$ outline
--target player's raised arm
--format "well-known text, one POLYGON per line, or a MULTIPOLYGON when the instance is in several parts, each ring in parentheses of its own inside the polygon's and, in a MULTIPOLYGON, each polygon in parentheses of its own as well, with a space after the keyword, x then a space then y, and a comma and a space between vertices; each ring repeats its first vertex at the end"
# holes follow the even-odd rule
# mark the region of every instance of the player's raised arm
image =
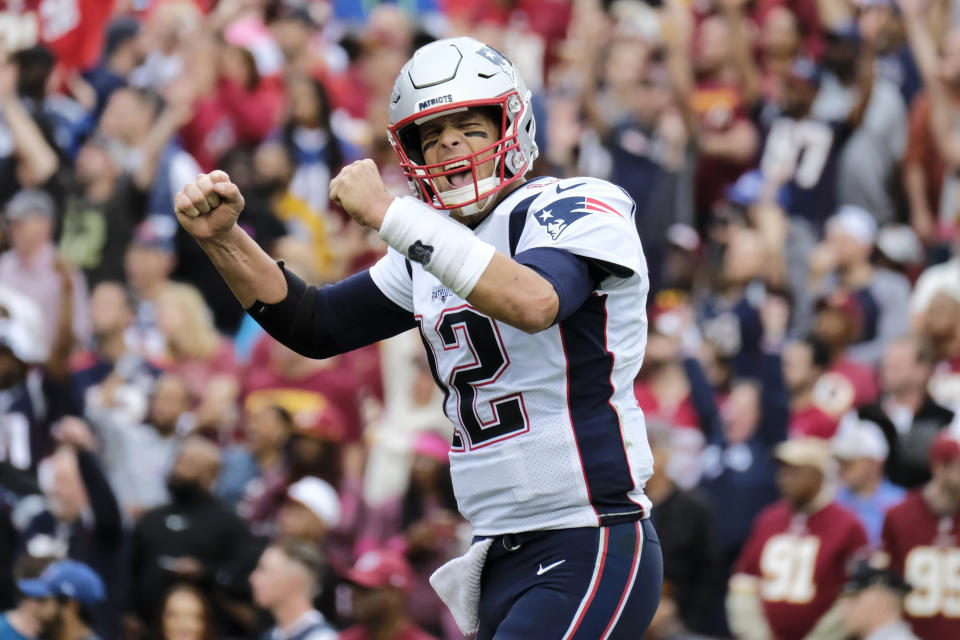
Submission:
POLYGON ((359 223, 379 231, 382 238, 412 261, 419 263, 453 291, 483 313, 524 331, 532 333, 545 329, 553 323, 560 307, 560 300, 554 286, 532 269, 495 250, 493 246, 479 239, 467 228, 420 205, 412 199, 394 199, 386 190, 375 163, 370 159, 355 162, 342 170, 330 185, 331 200, 341 206, 359 223))
POLYGON ((198 243, 211 260, 241 304, 248 309, 256 300, 267 304, 282 301, 287 296, 287 284, 283 274, 274 261, 246 232, 237 225, 237 220, 244 207, 244 199, 238 188, 224 171, 217 171, 199 175, 196 180, 185 185, 175 198, 175 212, 182 226, 198 243))
POLYGON ((215 171, 186 185, 175 199, 176 214, 182 225, 200 244, 244 308, 271 336, 300 354, 310 357, 322 358, 348 351, 397 334, 415 325, 409 308, 401 307, 382 293, 366 270, 340 282, 320 288, 309 285, 292 273, 281 267, 236 223, 244 204, 243 196, 223 171, 215 171))

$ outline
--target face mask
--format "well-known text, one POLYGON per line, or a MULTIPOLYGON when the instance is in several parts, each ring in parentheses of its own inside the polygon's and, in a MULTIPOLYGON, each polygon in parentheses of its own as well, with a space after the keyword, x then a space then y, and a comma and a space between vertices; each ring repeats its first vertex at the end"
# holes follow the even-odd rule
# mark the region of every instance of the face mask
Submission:
POLYGON ((193 480, 186 480, 173 476, 167 478, 166 486, 174 502, 179 503, 188 503, 195 502, 207 496, 208 492, 197 482, 193 480))

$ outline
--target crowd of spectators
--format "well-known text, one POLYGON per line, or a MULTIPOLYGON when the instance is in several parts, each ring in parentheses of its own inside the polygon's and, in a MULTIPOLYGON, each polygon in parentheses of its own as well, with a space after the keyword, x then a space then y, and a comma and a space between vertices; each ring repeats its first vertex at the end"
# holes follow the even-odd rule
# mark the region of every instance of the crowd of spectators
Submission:
MULTIPOLYGON (((897 625, 908 583, 875 563, 858 568, 836 608, 850 563, 884 550, 886 513, 919 488, 948 520, 960 509, 960 451, 941 444, 960 437, 960 193, 960 6, 947 0, 287 0, 39 0, 0 3, 0 376, 0 612, 0 638, 307 638, 462 638, 426 578, 469 545, 472 532, 457 511, 447 468, 451 427, 415 332, 327 360, 309 360, 274 342, 246 315, 203 253, 175 222, 172 196, 201 170, 225 169, 247 198, 240 223, 256 241, 312 284, 330 283, 376 262, 386 246, 330 203, 326 185, 344 163, 371 156, 397 196, 409 192, 385 134, 392 81, 417 45, 467 33, 499 49, 517 64, 534 95, 539 151, 536 175, 605 177, 632 195, 650 274, 648 345, 634 391, 646 418, 657 470, 647 487, 665 554, 666 587, 648 638, 866 638, 878 624, 897 625), (812 565, 804 583, 801 564, 780 571, 760 542, 779 525, 808 530, 823 548, 797 544, 773 559, 812 565), (763 608, 749 588, 763 576, 763 608)), ((938 607, 912 629, 923 640, 960 636, 938 607)))

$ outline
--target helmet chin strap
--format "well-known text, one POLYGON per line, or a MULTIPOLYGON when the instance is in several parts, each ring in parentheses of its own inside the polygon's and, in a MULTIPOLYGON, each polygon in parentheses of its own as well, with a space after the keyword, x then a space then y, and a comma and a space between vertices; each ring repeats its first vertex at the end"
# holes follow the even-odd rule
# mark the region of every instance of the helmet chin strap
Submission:
POLYGON ((499 155, 494 159, 494 170, 490 177, 479 180, 475 185, 471 183, 457 188, 438 193, 440 199, 444 206, 451 207, 455 206, 461 202, 465 202, 474 198, 477 194, 488 193, 486 197, 470 204, 459 207, 459 215, 465 217, 481 212, 493 201, 492 197, 502 180, 498 177, 498 169, 501 159, 499 155))
MULTIPOLYGON (((493 192, 501 182, 499 177, 493 176, 478 181, 475 186, 473 183, 439 193, 439 198, 445 207, 454 207, 461 202, 466 202, 473 199, 479 193, 493 192)), ((459 207, 462 216, 468 216, 478 212, 484 207, 480 204, 486 205, 494 193, 490 193, 487 197, 472 203, 459 207)))

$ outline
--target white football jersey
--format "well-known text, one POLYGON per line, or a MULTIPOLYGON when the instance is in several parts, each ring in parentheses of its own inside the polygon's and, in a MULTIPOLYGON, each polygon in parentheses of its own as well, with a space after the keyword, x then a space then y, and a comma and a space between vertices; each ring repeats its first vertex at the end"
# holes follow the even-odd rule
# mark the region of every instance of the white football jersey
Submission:
MULTIPOLYGON (((652 504, 641 490, 654 469, 642 415, 632 387, 643 358, 647 328, 645 306, 649 283, 647 267, 633 219, 634 204, 624 190, 595 178, 539 178, 513 191, 473 230, 477 236, 510 257, 534 247, 558 248, 597 261, 619 275, 608 276, 577 311, 561 322, 532 335, 480 313, 420 266, 392 249, 369 271, 376 285, 391 301, 415 314, 436 380, 445 393, 445 412, 456 428, 450 457, 452 479, 459 508, 479 536, 536 530, 596 526, 648 516, 652 504)), ((438 215, 425 204, 424 215, 438 215)))

